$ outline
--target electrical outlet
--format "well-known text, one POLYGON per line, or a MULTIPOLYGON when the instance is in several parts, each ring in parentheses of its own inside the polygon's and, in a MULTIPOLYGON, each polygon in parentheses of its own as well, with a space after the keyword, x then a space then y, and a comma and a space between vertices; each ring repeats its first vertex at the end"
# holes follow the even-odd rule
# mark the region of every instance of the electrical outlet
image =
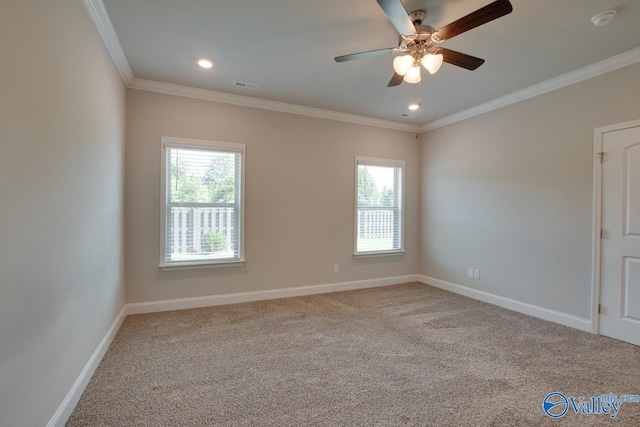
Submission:
POLYGON ((470 268, 468 268, 468 272, 467 274, 469 278, 473 278, 474 276, 474 269, 470 268))
POLYGON ((340 268, 339 264, 334 264, 333 267, 333 271, 334 273, 338 273, 339 272, 339 268, 340 268))
POLYGON ((476 269, 473 271, 473 275, 474 279, 480 279, 480 270, 476 269))

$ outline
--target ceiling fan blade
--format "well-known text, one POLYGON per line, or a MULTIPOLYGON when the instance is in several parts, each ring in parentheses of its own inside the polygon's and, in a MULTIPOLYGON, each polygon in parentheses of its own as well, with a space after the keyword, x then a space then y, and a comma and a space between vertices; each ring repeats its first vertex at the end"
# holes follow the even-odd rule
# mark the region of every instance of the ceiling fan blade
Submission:
POLYGON ((418 34, 415 27, 401 1, 402 0, 377 0, 377 2, 386 14, 391 22, 400 34, 406 36, 418 34))
POLYGON ((371 57, 380 55, 385 54, 394 54, 399 50, 396 48, 387 48, 385 49, 381 49, 350 54, 341 56, 338 56, 334 58, 336 62, 342 62, 371 57))
POLYGON ((397 73, 394 73, 394 75, 389 82, 387 86, 388 87, 392 87, 400 85, 403 81, 404 77, 401 75, 397 73))
POLYGON ((443 55, 443 61, 448 63, 454 65, 470 70, 475 70, 486 61, 483 59, 445 48, 439 48, 437 52, 443 55))
POLYGON ((436 36, 442 41, 452 38, 460 34, 508 14, 512 12, 513 8, 509 0, 497 0, 482 8, 439 29, 436 36))

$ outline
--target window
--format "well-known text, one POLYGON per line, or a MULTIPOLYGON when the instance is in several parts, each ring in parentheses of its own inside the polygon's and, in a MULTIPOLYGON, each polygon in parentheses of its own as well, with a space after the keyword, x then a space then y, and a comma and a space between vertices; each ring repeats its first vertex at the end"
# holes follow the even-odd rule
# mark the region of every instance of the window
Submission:
POLYGON ((162 191, 161 256, 160 267, 164 269, 238 264, 244 262, 243 245, 244 154, 246 147, 242 144, 224 143, 162 137, 162 191))
POLYGON ((356 192, 355 255, 395 254, 404 252, 403 231, 403 183, 404 161, 399 161, 356 157, 356 192))

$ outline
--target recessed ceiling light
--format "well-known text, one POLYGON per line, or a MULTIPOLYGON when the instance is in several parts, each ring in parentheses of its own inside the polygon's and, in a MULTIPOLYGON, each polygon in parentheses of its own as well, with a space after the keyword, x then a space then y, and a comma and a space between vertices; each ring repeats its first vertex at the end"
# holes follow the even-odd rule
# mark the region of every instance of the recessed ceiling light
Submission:
POLYGON ((408 109, 414 111, 418 109, 419 109, 420 105, 418 104, 412 104, 408 106, 408 109))
POLYGON ((212 68, 213 64, 210 60, 205 59, 201 59, 198 61, 198 65, 203 68, 208 69, 212 68))

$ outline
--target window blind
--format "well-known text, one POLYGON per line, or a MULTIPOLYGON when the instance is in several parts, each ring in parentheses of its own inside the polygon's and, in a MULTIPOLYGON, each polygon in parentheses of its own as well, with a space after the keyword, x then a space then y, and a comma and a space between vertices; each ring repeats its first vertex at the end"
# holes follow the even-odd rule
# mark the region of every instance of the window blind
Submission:
POLYGON ((165 151, 165 225, 164 264, 172 265, 202 263, 229 262, 241 260, 241 227, 241 203, 242 151, 217 148, 214 143, 211 148, 181 146, 177 144, 165 144, 165 151))
POLYGON ((357 166, 357 186, 356 239, 356 254, 399 251, 403 251, 403 166, 402 162, 358 158, 356 162, 357 166))

